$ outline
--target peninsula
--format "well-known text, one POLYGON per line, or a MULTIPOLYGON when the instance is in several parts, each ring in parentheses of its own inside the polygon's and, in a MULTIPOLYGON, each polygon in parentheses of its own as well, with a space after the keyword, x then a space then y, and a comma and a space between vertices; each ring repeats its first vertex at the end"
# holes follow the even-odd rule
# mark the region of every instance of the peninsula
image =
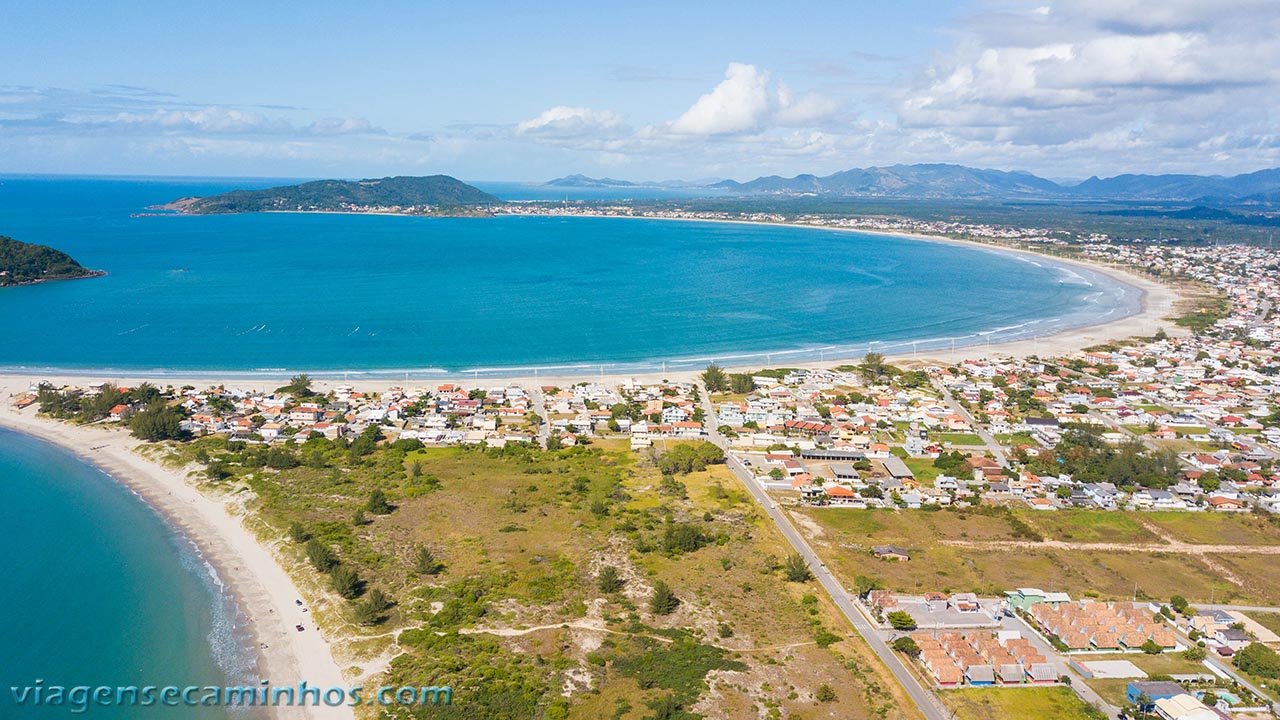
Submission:
POLYGON ((97 276, 104 273, 85 268, 67 254, 50 247, 22 242, 6 236, 0 236, 0 287, 27 284, 52 280, 71 279, 97 276))
POLYGON ((157 208, 185 214, 221 214, 263 212, 337 212, 403 214, 465 214, 470 207, 500 202, 498 198, 448 175, 421 176, 402 176, 356 180, 323 180, 257 190, 236 190, 212 196, 181 198, 157 208))

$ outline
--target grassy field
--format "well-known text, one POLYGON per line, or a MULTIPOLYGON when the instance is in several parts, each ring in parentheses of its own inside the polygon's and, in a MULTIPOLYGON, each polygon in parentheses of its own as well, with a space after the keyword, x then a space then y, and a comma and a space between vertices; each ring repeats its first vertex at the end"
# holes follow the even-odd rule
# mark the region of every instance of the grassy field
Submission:
POLYGON ((1265 627, 1276 633, 1280 633, 1280 612, 1248 612, 1248 617, 1265 627))
POLYGON ((933 438, 939 442, 948 443, 958 446, 981 446, 984 444, 982 440, 978 435, 971 433, 937 433, 933 438))
MULTIPOLYGON (((1084 662, 1091 660, 1113 660, 1122 659, 1130 661, 1151 676, 1178 674, 1196 674, 1205 672, 1205 668, 1199 662, 1186 660, 1180 652, 1153 655, 1139 654, 1128 654, 1121 656, 1110 654, 1072 656, 1084 662)), ((1110 703, 1118 707, 1123 707, 1128 703, 1125 696, 1129 680, 1117 679, 1087 680, 1089 686, 1110 703)))
POLYGON ((1058 512, 1043 512, 1031 510, 1015 510, 1015 514, 1034 527, 1048 539, 1078 542, 1135 543, 1156 543, 1160 541, 1158 537, 1142 526, 1136 517, 1130 514, 1110 511, 1078 509, 1058 512))
POLYGON ((1143 513, 1140 517, 1161 528, 1176 539, 1186 542, 1204 544, 1241 545, 1269 545, 1280 544, 1280 519, 1249 513, 1223 513, 1152 512, 1143 513))
POLYGON ((1103 713, 1085 704, 1067 687, 1024 687, 1020 688, 967 688, 940 693, 944 702, 955 714, 956 720, 1021 720, 1033 718, 1037 720, 1098 720, 1107 717, 1103 713))
POLYGON ((1038 547, 998 549, 961 547, 947 541, 1030 541, 1018 523, 1048 539, 1082 542, 1111 542, 1142 545, 1159 541, 1138 522, 1148 515, 1092 511, 1041 513, 1029 510, 936 511, 857 510, 838 508, 793 508, 792 517, 847 586, 860 576, 876 578, 888 589, 906 593, 969 591, 995 597, 1012 588, 1027 586, 1067 592, 1076 597, 1119 599, 1143 598, 1165 600, 1177 593, 1195 602, 1280 603, 1280 580, 1272 581, 1268 565, 1275 557, 1256 555, 1206 558, 1158 551, 1136 552, 1084 550, 1038 547), (911 551, 911 561, 901 563, 879 561, 870 556, 870 547, 879 544, 896 544, 911 551), (1238 578, 1248 578, 1242 587, 1225 580, 1220 569, 1225 567, 1238 578))
POLYGON ((911 703, 814 582, 787 582, 781 567, 789 547, 724 467, 664 478, 647 456, 582 447, 553 452, 531 449, 418 449, 380 445, 362 455, 337 442, 309 440, 290 462, 210 438, 180 448, 180 459, 204 458, 226 476, 211 484, 229 492, 248 493, 263 535, 281 540, 312 606, 328 629, 350 638, 336 649, 343 663, 355 666, 393 657, 379 684, 453 686, 453 706, 416 709, 413 718, 594 718, 703 717, 914 718, 911 703), (352 601, 328 590, 329 576, 310 569, 298 532, 326 547, 363 581, 352 601), (357 610, 375 587, 394 602, 378 621, 362 624, 357 610), (670 614, 656 614, 648 603, 659 580, 669 585, 680 602, 670 614), (605 565, 617 569, 621 587, 602 589, 597 578, 605 565), (428 548, 442 568, 425 572, 415 561, 420 548, 428 548), (391 506, 373 512, 370 495, 382 491, 391 506), (835 692, 835 701, 819 702, 815 697, 824 684, 835 692))

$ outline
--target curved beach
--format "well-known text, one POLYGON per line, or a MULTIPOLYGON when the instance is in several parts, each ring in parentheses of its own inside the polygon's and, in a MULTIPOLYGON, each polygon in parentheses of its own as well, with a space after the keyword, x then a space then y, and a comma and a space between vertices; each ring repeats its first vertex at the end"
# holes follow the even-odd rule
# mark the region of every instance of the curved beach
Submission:
MULTIPOLYGON (((234 503, 209 496, 187 482, 185 471, 166 467, 141 457, 135 450, 140 443, 119 429, 99 426, 79 426, 36 418, 33 408, 22 412, 12 407, 11 396, 27 389, 31 382, 10 376, 0 378, 0 426, 49 441, 97 466, 134 491, 195 543, 233 594, 255 638, 262 677, 276 685, 294 685, 304 679, 311 686, 343 686, 347 685, 330 647, 309 613, 302 613, 296 602, 303 597, 271 549, 256 539, 234 503), (305 624, 307 631, 296 632, 295 624, 305 624)), ((280 718, 344 719, 354 717, 350 708, 278 708, 273 715, 280 718)))

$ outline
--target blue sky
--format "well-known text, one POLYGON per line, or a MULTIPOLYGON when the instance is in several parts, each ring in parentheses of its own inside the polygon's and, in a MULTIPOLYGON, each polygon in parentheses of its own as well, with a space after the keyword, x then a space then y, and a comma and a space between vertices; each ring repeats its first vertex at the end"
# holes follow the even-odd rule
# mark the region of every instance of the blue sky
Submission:
POLYGON ((14 4, 5 11, 6 42, 0 45, 0 172, 303 176, 356 176, 442 172, 469 179, 541 180, 573 172, 637 179, 730 177, 834 171, 855 166, 930 161, 1030 170, 1055 178, 1165 171, 1234 173, 1276 165, 1280 14, 1269 0, 1005 0, 868 2, 436 3, 311 4, 225 3, 218 7, 156 2, 14 4))

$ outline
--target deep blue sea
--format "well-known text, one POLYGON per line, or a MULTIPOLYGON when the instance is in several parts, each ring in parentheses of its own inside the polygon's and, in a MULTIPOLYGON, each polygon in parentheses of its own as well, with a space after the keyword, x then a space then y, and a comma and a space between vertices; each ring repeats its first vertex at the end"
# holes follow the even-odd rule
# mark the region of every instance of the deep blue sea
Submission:
MULTIPOLYGON (((861 354, 867 350, 898 351, 1028 337, 1137 311, 1140 292, 1095 273, 983 249, 868 234, 773 226, 632 219, 550 218, 425 218, 382 216, 273 214, 185 217, 144 216, 147 206, 184 196, 281 183, 268 180, 25 178, 0 176, 0 233, 64 250, 107 277, 0 289, 0 311, 8 340, 0 345, 0 369, 126 369, 137 373, 207 370, 254 373, 370 371, 396 375, 581 366, 616 370, 698 366, 709 361, 770 364, 861 354)), ((538 198, 549 189, 517 184, 481 184, 507 199, 538 198)))
POLYGON ((42 682, 44 686, 212 685, 241 684, 248 678, 254 658, 236 628, 234 606, 190 542, 136 496, 101 471, 53 445, 0 428, 0 576, 5 579, 0 604, 0 718, 54 718, 87 717, 121 720, 141 718, 226 718, 225 710, 93 707, 84 715, 73 714, 70 708, 16 706, 10 689, 42 682))

